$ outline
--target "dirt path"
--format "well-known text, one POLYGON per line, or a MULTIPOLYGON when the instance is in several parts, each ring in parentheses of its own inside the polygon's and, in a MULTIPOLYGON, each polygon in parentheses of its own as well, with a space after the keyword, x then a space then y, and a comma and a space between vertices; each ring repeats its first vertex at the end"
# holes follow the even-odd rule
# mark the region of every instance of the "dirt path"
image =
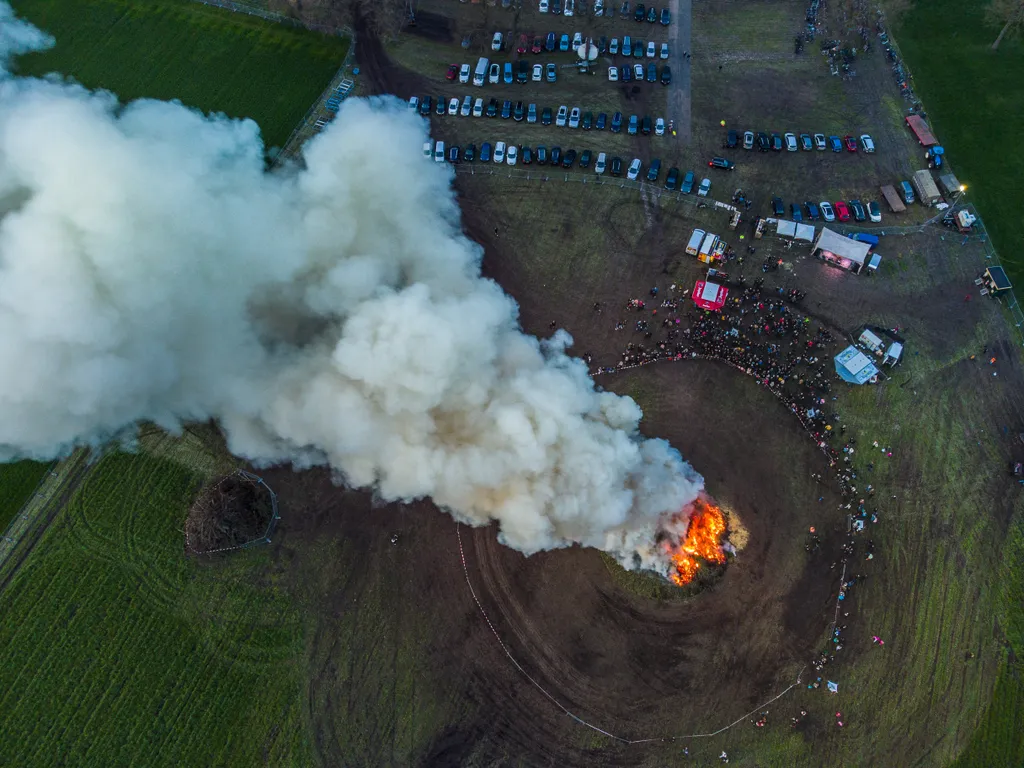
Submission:
POLYGON ((676 140, 685 146, 689 144, 692 138, 691 121, 691 64, 682 54, 690 51, 691 33, 692 0, 670 0, 669 5, 673 20, 669 30, 670 61, 673 73, 673 77, 668 100, 670 117, 675 121, 676 140))

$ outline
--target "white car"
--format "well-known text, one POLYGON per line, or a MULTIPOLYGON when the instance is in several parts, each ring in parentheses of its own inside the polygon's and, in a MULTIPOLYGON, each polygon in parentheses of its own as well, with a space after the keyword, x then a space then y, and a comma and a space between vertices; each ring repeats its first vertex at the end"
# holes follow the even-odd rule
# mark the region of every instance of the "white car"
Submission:
POLYGON ((784 135, 786 147, 787 151, 795 152, 798 151, 798 145, 797 140, 795 134, 790 132, 784 135))
POLYGON ((813 136, 814 140, 815 148, 819 151, 825 151, 827 146, 825 134, 817 133, 813 136))
POLYGON ((488 76, 488 82, 491 84, 498 84, 501 78, 501 69, 499 63, 493 63, 489 65, 488 76))
POLYGON ((627 178, 631 180, 635 180, 637 179, 641 169, 641 160, 638 158, 634 158, 628 167, 627 178))
POLYGON ((434 149, 434 144, 430 141, 426 141, 423 146, 423 153, 424 157, 428 159, 432 157, 434 149))
POLYGON ((617 55, 619 52, 619 38, 612 38, 609 43, 608 52, 611 55, 617 55))
POLYGON ((711 180, 708 178, 704 178, 701 182, 698 189, 698 197, 706 197, 709 193, 711 186, 711 180))
POLYGON ((875 147, 872 139, 869 135, 865 134, 860 136, 860 140, 862 148, 865 153, 875 153, 875 147))
POLYGON ((493 155, 493 160, 496 164, 500 164, 504 162, 505 158, 506 146, 505 142, 498 141, 495 145, 493 155))
POLYGON ((575 32, 572 41, 572 47, 574 50, 579 48, 583 44, 583 40, 581 32, 575 32))
POLYGON ((634 79, 641 82, 644 80, 644 68, 642 64, 634 64, 633 68, 634 72, 634 79))
POLYGON ((484 110, 483 98, 477 98, 474 103, 473 109, 472 113, 474 117, 482 117, 484 110))
POLYGON ((568 124, 571 129, 575 129, 579 127, 581 113, 579 107, 574 107, 569 115, 568 124))
POLYGON ((543 68, 541 64, 534 64, 532 68, 532 73, 531 78, 533 82, 541 82, 543 78, 543 68))
POLYGON ((567 121, 568 111, 567 107, 563 105, 559 107, 556 118, 556 127, 564 127, 567 121))
POLYGON ((665 60, 669 58, 669 48, 668 43, 662 43, 660 50, 660 59, 665 60))
POLYGON ((574 0, 565 0, 563 15, 567 17, 572 17, 574 14, 574 0))
POLYGON ((469 64, 465 63, 461 65, 459 75, 459 81, 462 85, 468 83, 471 75, 471 69, 469 64))
POLYGON ((449 102, 448 107, 448 115, 454 116, 458 114, 460 104, 457 97, 452 97, 449 102))
POLYGON ((595 174, 604 174, 607 166, 607 158, 606 153, 602 152, 598 154, 595 163, 594 168, 595 174))
POLYGON ((518 154, 518 149, 516 145, 508 145, 506 153, 506 163, 511 166, 515 166, 517 164, 518 154))
POLYGON ((593 11, 593 16, 600 17, 603 13, 604 9, 604 5, 602 0, 595 0, 593 11))
POLYGON ((611 82, 617 82, 619 79, 618 66, 609 66, 608 69, 608 80, 611 82))
POLYGON ((461 116, 466 117, 471 116, 472 110, 473 100, 471 96, 468 95, 464 97, 462 104, 460 112, 461 116))
POLYGON ((657 52, 656 45, 655 41, 649 41, 647 47, 646 54, 647 58, 655 58, 657 52))
POLYGON ((866 208, 867 208, 870 221, 874 223, 881 223, 882 219, 881 209, 877 202, 872 201, 867 204, 866 208))
POLYGON ((492 51, 500 51, 502 47, 502 42, 503 40, 501 32, 495 32, 492 40, 491 47, 492 51))
POLYGON ((655 134, 658 136, 664 136, 666 128, 666 123, 662 117, 658 117, 655 122, 655 134))
POLYGON ((825 222, 833 222, 835 219, 835 214, 831 204, 827 201, 821 201, 819 204, 819 209, 825 222))
POLYGON ((414 96, 409 99, 408 105, 410 110, 417 110, 419 106, 419 101, 420 101, 418 96, 414 96))
POLYGON ((549 13, 549 0, 540 0, 539 5, 539 13, 549 13))
POLYGON ((442 141, 437 141, 434 148, 434 158, 435 162, 442 163, 445 161, 445 143, 442 141))

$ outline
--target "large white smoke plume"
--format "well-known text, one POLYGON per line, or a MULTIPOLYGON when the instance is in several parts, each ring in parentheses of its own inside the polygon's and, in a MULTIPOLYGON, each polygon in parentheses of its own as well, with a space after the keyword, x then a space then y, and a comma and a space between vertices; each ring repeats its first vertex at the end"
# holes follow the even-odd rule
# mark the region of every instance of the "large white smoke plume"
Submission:
MULTIPOLYGON (((461 520, 475 524, 499 521, 504 543, 528 553, 579 542, 657 567, 656 531, 698 494, 703 481, 665 441, 639 437, 640 409, 631 399, 596 391, 583 363, 566 355, 567 334, 544 343, 519 331, 516 304, 479 271, 481 248, 462 235, 448 169, 421 157, 427 125, 396 99, 348 100, 333 125, 305 148, 307 170, 268 175, 256 124, 202 115, 174 103, 143 100, 121 107, 114 97, 56 79, 42 80, 4 75, 0 83, 0 458, 57 456, 78 444, 104 442, 142 419, 176 430, 185 421, 218 418, 234 452, 258 463, 328 464, 352 486, 373 487, 388 500, 429 497, 461 520)), ((48 44, 48 38, 0 6, 0 53, 10 55, 48 44)))

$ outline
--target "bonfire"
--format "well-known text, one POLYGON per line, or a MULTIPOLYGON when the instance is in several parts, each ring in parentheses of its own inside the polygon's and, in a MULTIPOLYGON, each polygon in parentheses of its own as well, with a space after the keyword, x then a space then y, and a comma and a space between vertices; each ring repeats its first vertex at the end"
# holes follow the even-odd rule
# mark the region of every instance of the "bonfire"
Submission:
POLYGON ((704 562, 715 564, 723 564, 726 558, 721 545, 726 532, 726 524, 724 515, 718 506, 705 499, 698 499, 694 504, 687 531, 684 540, 676 544, 667 544, 670 548, 670 557, 673 567, 670 578, 677 586, 684 586, 692 582, 704 562))

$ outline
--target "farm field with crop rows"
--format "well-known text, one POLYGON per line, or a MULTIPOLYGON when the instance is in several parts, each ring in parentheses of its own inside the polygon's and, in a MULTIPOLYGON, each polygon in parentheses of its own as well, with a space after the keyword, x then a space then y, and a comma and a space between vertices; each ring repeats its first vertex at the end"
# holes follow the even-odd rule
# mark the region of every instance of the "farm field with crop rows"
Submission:
POLYGON ((6 464, 0 464, 0 532, 5 530, 24 503, 32 494, 47 471, 49 464, 25 460, 6 464))

